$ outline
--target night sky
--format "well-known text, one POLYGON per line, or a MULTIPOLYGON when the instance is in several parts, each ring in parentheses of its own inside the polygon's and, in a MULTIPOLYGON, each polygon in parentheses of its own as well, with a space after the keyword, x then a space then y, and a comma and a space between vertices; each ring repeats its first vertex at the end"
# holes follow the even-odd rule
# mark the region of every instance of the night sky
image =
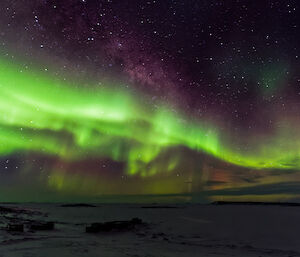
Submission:
POLYGON ((243 200, 256 201, 300 201, 300 77, 299 72, 300 48, 300 3, 296 1, 190 0, 104 0, 1 0, 0 16, 0 201, 101 201, 106 198, 116 202, 127 195, 135 196, 133 201, 142 201, 146 195, 182 201, 243 200))

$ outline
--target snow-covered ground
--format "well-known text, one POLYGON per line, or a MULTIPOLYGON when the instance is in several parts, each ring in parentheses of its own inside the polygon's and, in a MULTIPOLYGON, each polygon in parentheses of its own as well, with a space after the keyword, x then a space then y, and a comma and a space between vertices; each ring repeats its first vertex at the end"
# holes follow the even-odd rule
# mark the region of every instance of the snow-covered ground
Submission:
POLYGON ((300 207, 264 206, 232 206, 196 205, 168 205, 177 208, 144 208, 152 205, 99 204, 95 207, 62 207, 58 204, 2 204, 1 207, 18 208, 23 210, 19 212, 0 210, 0 220, 2 228, 0 232, 0 257, 82 257, 86 256, 91 257, 101 256, 106 257, 167 257, 188 256, 211 257, 228 256, 245 257, 260 256, 285 257, 300 256, 300 207), (85 227, 92 222, 99 222, 130 219, 135 217, 139 217, 148 224, 145 226, 141 226, 131 231, 113 232, 105 232, 94 234, 85 233, 85 227), (55 229, 51 231, 29 231, 28 227, 30 223, 41 220, 50 221, 55 221, 55 229), (5 228, 8 223, 20 223, 25 224, 25 232, 7 232, 5 228))

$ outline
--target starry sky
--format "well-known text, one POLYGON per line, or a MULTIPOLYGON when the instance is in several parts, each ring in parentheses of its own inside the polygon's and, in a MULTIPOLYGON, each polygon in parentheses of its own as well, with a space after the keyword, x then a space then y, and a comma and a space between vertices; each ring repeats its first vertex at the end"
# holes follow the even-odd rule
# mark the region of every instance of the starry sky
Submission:
POLYGON ((300 201, 300 93, 299 56, 300 34, 299 5, 298 1, 194 0, 181 1, 171 0, 2 0, 0 14, 0 201, 154 201, 177 201, 206 202, 218 200, 269 201, 300 201))

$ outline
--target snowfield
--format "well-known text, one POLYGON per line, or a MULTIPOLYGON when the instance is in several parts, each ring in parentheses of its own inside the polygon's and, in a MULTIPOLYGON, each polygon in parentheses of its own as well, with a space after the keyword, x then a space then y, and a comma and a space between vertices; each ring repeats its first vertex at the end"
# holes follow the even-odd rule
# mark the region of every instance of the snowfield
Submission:
POLYGON ((109 257, 174 257, 181 256, 218 257, 222 256, 251 257, 289 257, 300 256, 300 207, 266 206, 247 206, 186 205, 182 204, 178 205, 102 204, 91 206, 48 204, 1 204, 0 213, 1 228, 0 233, 0 257, 109 257), (145 224, 127 230, 92 233, 86 233, 84 228, 95 222, 101 222, 123 220, 130 220, 136 217, 141 218, 145 224), (31 230, 32 223, 51 221, 55 223, 55 230, 31 230), (24 232, 12 231, 7 231, 8 224, 24 224, 24 232))

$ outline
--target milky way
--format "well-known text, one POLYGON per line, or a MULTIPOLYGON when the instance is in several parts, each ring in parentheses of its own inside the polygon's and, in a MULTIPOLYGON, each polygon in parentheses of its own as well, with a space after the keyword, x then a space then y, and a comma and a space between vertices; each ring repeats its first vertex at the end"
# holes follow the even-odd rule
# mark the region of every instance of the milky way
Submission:
POLYGON ((299 7, 294 3, 262 2, 258 7, 249 2, 241 3, 233 1, 226 4, 222 1, 179 3, 175 1, 123 1, 34 1, 28 6, 23 0, 15 3, 5 2, 6 7, 0 20, 2 46, 0 60, 0 144, 2 187, 3 200, 18 200, 17 192, 27 192, 19 200, 32 200, 34 192, 40 192, 41 200, 74 199, 107 195, 177 194, 187 195, 187 199, 216 199, 223 197, 255 199, 259 196, 268 199, 296 198, 299 192, 287 183, 299 181, 300 153, 298 102, 299 80, 297 76, 298 58, 296 13, 299 7), (286 19, 274 20, 278 15, 286 19))

